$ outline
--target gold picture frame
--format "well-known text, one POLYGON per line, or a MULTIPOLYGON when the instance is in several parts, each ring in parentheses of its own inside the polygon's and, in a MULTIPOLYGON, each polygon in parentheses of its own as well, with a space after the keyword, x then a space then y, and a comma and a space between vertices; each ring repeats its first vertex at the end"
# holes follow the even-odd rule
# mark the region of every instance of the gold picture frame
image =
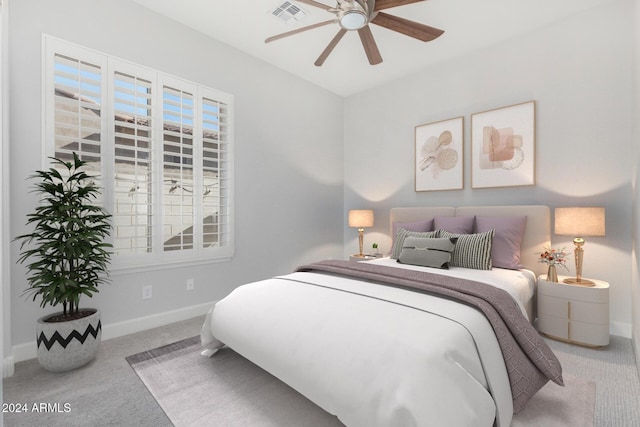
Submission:
POLYGON ((478 113, 472 114, 471 119, 471 188, 489 188, 523 186, 535 186, 536 153, 535 110, 535 100, 478 113))
POLYGON ((421 125, 415 127, 415 146, 414 179, 416 192, 427 191, 455 190, 463 189, 464 183, 464 116, 454 118, 421 125))

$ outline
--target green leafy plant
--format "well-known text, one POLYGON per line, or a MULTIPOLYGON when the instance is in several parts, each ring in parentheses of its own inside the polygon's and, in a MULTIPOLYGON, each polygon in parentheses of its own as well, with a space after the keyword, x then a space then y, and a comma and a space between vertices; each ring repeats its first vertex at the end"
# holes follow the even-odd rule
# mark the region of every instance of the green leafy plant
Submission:
POLYGON ((377 243, 373 243, 372 246, 373 249, 377 249, 378 248, 378 244, 377 243))
POLYGON ((110 215, 101 207, 93 204, 100 191, 91 177, 82 168, 86 163, 73 152, 73 161, 68 162, 52 157, 53 167, 45 171, 37 171, 31 178, 41 180, 36 184, 34 192, 39 193, 42 199, 35 212, 28 215, 27 225, 33 225, 34 229, 31 233, 18 236, 15 240, 21 240, 19 263, 30 261, 27 265, 29 288, 23 292, 27 295, 33 295, 33 301, 41 296, 41 307, 63 305, 63 318, 78 318, 79 301, 82 294, 89 297, 98 292, 98 286, 107 281, 112 245, 104 241, 111 233, 110 215))

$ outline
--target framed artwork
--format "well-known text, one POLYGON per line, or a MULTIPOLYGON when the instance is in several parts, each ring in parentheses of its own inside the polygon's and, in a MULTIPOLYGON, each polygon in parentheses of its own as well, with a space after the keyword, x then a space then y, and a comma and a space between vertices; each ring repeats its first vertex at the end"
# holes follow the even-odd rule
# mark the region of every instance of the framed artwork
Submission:
POLYGON ((535 185, 535 101, 528 102, 471 115, 471 164, 472 188, 485 188, 535 185))
POLYGON ((416 126, 415 131, 415 191, 429 191, 463 189, 463 116, 451 119, 416 126))

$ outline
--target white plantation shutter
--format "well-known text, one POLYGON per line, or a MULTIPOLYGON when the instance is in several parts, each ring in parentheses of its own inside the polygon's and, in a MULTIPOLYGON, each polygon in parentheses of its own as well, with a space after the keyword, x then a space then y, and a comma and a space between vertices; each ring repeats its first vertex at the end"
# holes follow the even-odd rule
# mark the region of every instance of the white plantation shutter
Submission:
POLYGON ((174 262, 199 262, 230 257, 233 253, 233 143, 232 138, 233 96, 57 39, 45 35, 45 146, 47 155, 70 159, 74 151, 94 169, 102 189, 104 205, 113 216, 114 268, 170 265, 174 262))
POLYGON ((55 58, 55 148, 56 157, 67 159, 72 159, 72 152, 82 153, 85 161, 100 163, 101 143, 102 137, 101 133, 102 97, 101 87, 102 77, 102 70, 100 66, 57 54, 55 58))
POLYGON ((114 249, 117 254, 132 253, 152 253, 153 220, 152 209, 153 194, 152 135, 152 84, 149 80, 115 71, 113 80, 114 108, 114 195, 115 205, 113 211, 115 228, 114 249))
MULTIPOLYGON (((101 61, 81 60, 62 53, 57 53, 51 58, 53 71, 50 82, 53 87, 52 117, 51 122, 53 123, 52 136, 54 148, 52 155, 66 161, 71 161, 73 157, 72 153, 76 152, 83 161, 87 162, 86 169, 94 178, 97 185, 102 187, 101 177, 102 173, 102 160, 101 156, 104 137, 103 122, 103 71, 104 67, 101 61)), ((61 167, 60 172, 67 171, 61 167)), ((100 198, 96 203, 102 203, 100 198)))
POLYGON ((165 251, 193 249, 194 239, 194 192, 198 192, 194 170, 194 97, 192 93, 164 86, 163 91, 163 207, 163 239, 165 251))
POLYGON ((227 226, 230 222, 230 191, 229 118, 228 105, 213 98, 203 97, 201 102, 202 120, 202 176, 203 190, 202 194, 203 230, 203 247, 214 246, 229 246, 230 233, 227 226))

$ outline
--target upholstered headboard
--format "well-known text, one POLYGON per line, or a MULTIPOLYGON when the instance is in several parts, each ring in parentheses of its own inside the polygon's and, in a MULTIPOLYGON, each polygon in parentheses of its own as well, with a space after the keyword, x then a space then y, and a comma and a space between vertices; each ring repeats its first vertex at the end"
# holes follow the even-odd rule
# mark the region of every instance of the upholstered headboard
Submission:
POLYGON ((479 216, 494 217, 527 216, 526 228, 521 247, 521 264, 538 274, 546 273, 546 265, 538 262, 539 256, 550 243, 551 232, 550 227, 550 210, 547 206, 537 205, 510 205, 508 206, 475 206, 453 207, 404 207, 392 208, 390 212, 390 233, 392 233, 394 222, 404 223, 430 219, 439 216, 479 216))

